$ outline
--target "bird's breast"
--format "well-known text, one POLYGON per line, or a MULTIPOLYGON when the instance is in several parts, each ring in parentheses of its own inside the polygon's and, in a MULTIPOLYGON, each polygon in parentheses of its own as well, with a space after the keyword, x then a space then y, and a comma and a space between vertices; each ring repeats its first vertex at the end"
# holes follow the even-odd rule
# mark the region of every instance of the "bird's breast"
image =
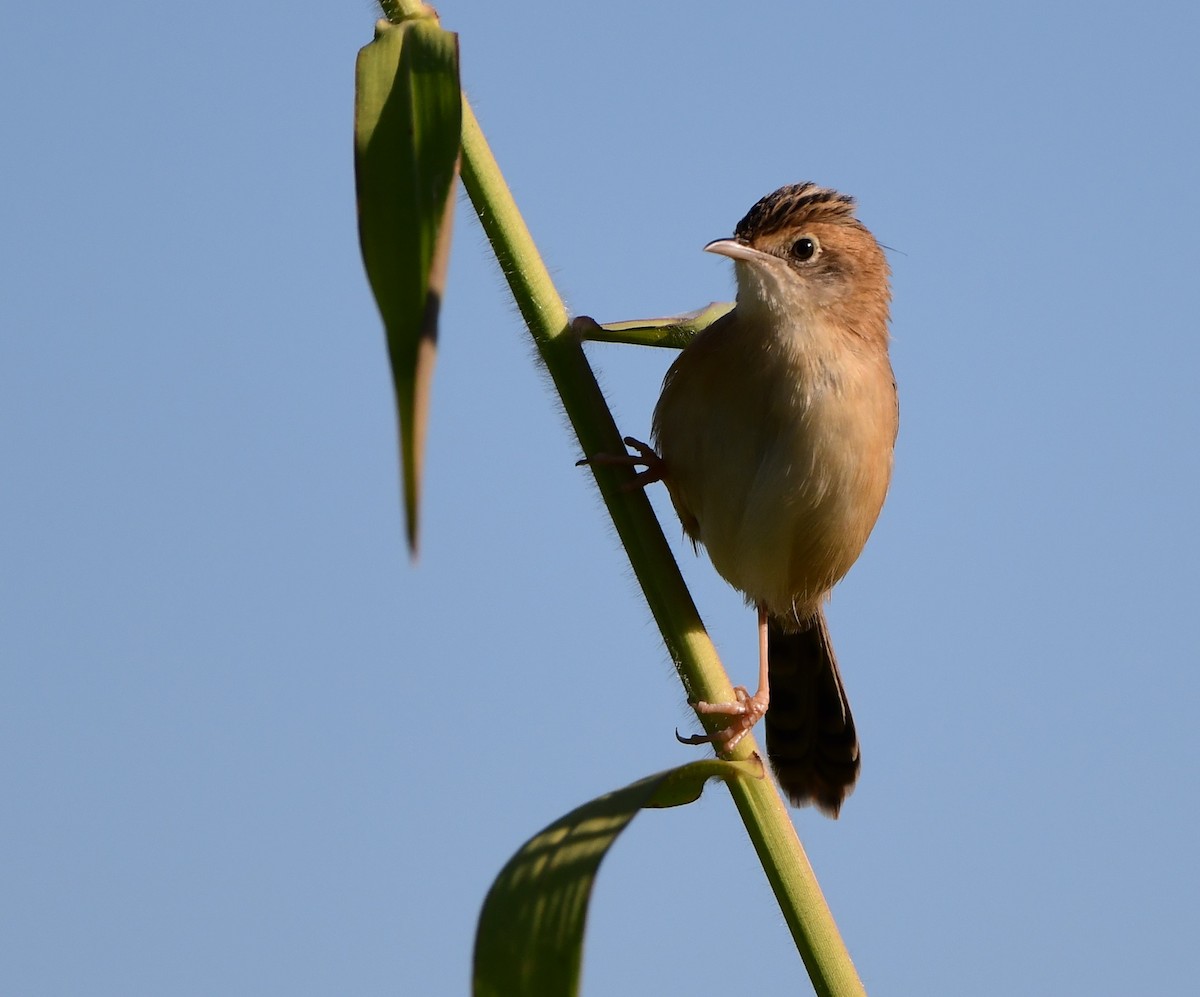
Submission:
POLYGON ((690 536, 704 544, 717 571, 751 600, 766 603, 775 615, 810 615, 858 557, 876 521, 889 484, 896 427, 895 388, 885 352, 842 350, 796 352, 772 342, 747 344, 727 335, 706 342, 702 336, 684 351, 668 374, 655 416, 655 439, 664 460, 669 493, 690 536))

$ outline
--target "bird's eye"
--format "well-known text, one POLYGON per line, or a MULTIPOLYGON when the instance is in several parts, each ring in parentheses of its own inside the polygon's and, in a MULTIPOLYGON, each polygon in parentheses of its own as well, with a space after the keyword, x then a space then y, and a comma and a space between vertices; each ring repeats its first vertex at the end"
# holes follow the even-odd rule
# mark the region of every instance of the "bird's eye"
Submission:
POLYGON ((805 236, 796 240, 792 245, 789 252, 794 259, 800 262, 805 262, 814 258, 819 251, 819 244, 813 237, 805 236))

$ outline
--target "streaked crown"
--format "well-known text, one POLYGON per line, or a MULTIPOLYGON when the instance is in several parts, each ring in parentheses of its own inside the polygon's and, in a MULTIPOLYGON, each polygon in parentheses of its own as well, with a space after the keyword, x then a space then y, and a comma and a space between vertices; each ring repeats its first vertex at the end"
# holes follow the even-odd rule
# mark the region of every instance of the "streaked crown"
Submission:
POLYGON ((854 215, 854 198, 808 182, 783 187, 759 200, 737 225, 733 241, 763 255, 756 264, 754 257, 743 257, 739 269, 739 304, 758 300, 777 312, 811 307, 859 334, 886 341, 890 292, 888 263, 880 246, 866 227, 854 215), (771 257, 783 264, 792 276, 782 280, 778 266, 767 264, 771 257))
POLYGON ((833 222, 849 222, 860 225, 854 217, 855 202, 852 197, 810 182, 804 182, 783 187, 760 199, 739 222, 735 230, 735 239, 748 245, 783 230, 807 223, 833 222))

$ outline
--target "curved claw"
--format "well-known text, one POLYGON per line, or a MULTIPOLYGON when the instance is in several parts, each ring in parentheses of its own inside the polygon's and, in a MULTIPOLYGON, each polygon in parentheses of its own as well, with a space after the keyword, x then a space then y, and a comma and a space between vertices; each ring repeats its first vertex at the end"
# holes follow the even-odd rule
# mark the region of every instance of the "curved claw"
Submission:
POLYGON ((635 474, 633 480, 622 485, 622 490, 630 491, 664 479, 664 464, 662 459, 652 447, 632 437, 624 437, 624 444, 637 452, 634 454, 627 453, 617 454, 598 453, 577 461, 575 466, 622 466, 634 469, 644 466, 645 470, 635 474))
POLYGON ((727 726, 697 741, 690 741, 684 743, 700 743, 711 742, 719 753, 731 752, 765 714, 769 704, 769 694, 761 691, 751 696, 744 686, 734 688, 736 702, 716 703, 698 702, 693 705, 699 714, 724 716, 731 719, 727 726))

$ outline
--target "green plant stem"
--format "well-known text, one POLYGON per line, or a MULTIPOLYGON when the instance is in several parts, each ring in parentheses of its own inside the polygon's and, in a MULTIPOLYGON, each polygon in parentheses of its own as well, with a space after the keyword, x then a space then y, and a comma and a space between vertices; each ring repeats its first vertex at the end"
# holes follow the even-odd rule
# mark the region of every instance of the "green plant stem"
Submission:
MULTIPOLYGON (((565 309, 497 167, 468 103, 464 101, 463 146, 463 181, 543 359, 551 375, 585 454, 624 452, 624 444, 565 309)), ((605 501, 675 662, 696 662, 696 667, 681 669, 689 696, 703 698, 728 696, 730 687, 644 492, 621 490, 630 477, 629 471, 600 468, 596 476, 605 501)))
MULTIPOLYGON (((581 334, 573 330, 564 305, 535 246, 469 104, 463 99, 462 179, 541 356, 553 380, 585 454, 625 452, 621 437, 583 350, 581 334)), ((866 995, 782 800, 772 780, 742 778, 726 782, 818 994, 824 997, 866 995)), ((629 469, 597 467, 594 477, 690 700, 728 701, 733 698, 731 685, 682 578, 663 532, 642 489, 623 490, 630 477, 629 469)), ((391 0, 391 6, 404 17, 421 15, 429 9, 415 0, 391 0)), ((760 755, 753 736, 744 737, 732 755, 738 759, 760 755)), ((734 918, 740 913, 736 897, 713 915, 734 918)), ((695 875, 720 875, 719 856, 695 875)), ((714 718, 698 718, 711 727, 714 718)))

